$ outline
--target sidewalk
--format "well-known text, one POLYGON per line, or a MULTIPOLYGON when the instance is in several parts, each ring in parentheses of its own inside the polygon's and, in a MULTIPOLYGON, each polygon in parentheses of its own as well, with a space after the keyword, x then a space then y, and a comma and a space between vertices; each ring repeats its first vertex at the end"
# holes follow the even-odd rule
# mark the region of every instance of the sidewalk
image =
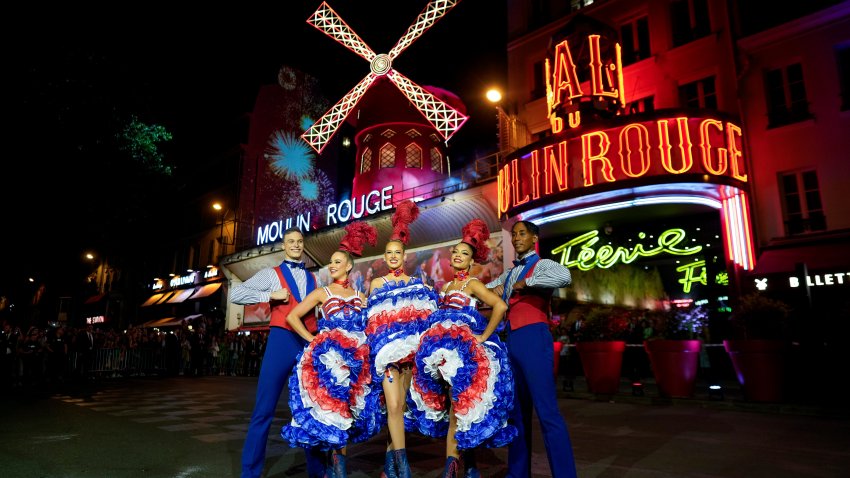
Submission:
POLYGON ((644 378, 639 381, 641 387, 633 387, 633 382, 622 377, 618 393, 614 395, 590 393, 584 376, 573 377, 572 388, 563 389, 564 377, 558 377, 557 390, 559 399, 575 399, 644 405, 670 405, 722 410, 777 414, 801 415, 823 417, 850 418, 850 406, 847 402, 839 403, 835 399, 832 404, 827 400, 810 400, 810 403, 801 403, 796 400, 778 403, 752 402, 745 399, 740 385, 736 380, 722 379, 715 382, 721 386, 720 390, 710 391, 708 381, 701 379, 697 380, 693 397, 689 398, 665 398, 660 395, 654 378, 644 378))

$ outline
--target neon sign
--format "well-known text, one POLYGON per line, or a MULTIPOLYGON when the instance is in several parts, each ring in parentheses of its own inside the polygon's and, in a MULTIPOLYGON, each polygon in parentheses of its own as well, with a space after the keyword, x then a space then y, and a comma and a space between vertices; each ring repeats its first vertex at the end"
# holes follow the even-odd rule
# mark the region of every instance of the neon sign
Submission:
POLYGON ((706 286, 707 282, 705 260, 699 260, 676 268, 676 271, 684 273, 684 276, 677 281, 682 284, 684 293, 690 293, 693 283, 699 283, 706 286))
MULTIPOLYGON (((560 263, 567 267, 576 267, 580 270, 586 271, 596 267, 603 268, 609 268, 618 263, 628 264, 641 257, 651 257, 663 253, 681 256, 696 254, 702 250, 703 246, 680 248, 679 246, 685 239, 686 232, 682 229, 674 228, 663 232, 658 236, 657 247, 646 247, 641 244, 637 244, 631 249, 619 246, 604 245, 594 249, 595 244, 600 241, 598 230, 589 231, 553 249, 552 254, 560 254, 560 263)), ((637 237, 642 240, 646 238, 646 234, 641 232, 637 237)))
POLYGON ((553 61, 546 59, 547 101, 552 132, 556 134, 564 130, 564 119, 558 115, 562 111, 566 113, 569 128, 577 128, 581 122, 581 113, 579 109, 582 100, 598 109, 600 104, 606 110, 609 103, 612 109, 624 108, 625 102, 621 54, 621 46, 615 42, 610 42, 613 47, 613 56, 603 59, 599 41, 604 40, 599 34, 587 35, 587 47, 588 58, 586 70, 590 75, 590 93, 586 95, 582 88, 577 69, 570 47, 569 40, 562 41, 556 45, 553 61))
MULTIPOLYGON (((339 203, 327 205, 325 226, 345 223, 353 219, 358 219, 364 216, 391 209, 393 204, 392 199, 392 192, 393 186, 389 185, 379 190, 374 190, 357 198, 345 199, 339 203)), ((296 217, 277 221, 258 227, 257 232, 257 245, 281 240, 285 231, 290 228, 297 227, 303 232, 309 231, 311 226, 309 211, 306 215, 302 214, 296 217)))
POLYGON ((624 126, 592 131, 573 138, 561 139, 555 137, 546 144, 509 160, 498 172, 498 204, 500 214, 513 208, 570 190, 642 178, 688 174, 695 174, 730 178, 744 182, 748 181, 743 153, 741 128, 735 124, 711 118, 691 117, 674 117, 631 123, 624 126))

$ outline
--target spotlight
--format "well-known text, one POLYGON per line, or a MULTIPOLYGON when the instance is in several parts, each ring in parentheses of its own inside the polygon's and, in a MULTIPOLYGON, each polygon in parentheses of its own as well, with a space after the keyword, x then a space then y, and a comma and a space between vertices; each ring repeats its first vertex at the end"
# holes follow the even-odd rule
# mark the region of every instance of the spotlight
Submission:
POLYGON ((709 397, 709 400, 716 400, 720 401, 724 400, 724 392, 722 386, 718 384, 710 384, 708 393, 709 397))
POLYGON ((640 381, 636 381, 631 383, 632 391, 632 395, 635 396, 644 396, 644 390, 643 385, 640 381))

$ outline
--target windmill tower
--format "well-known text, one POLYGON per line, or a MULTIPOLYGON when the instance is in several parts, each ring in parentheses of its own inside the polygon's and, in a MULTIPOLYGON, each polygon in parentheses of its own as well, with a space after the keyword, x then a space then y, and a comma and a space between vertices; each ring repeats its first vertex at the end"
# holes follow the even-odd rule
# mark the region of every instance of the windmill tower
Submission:
POLYGON ((391 184, 396 192, 445 179, 449 175, 445 143, 467 120, 463 103, 450 92, 435 87, 421 87, 394 69, 391 64, 404 50, 456 5, 458 0, 432 0, 388 53, 376 54, 339 16, 326 2, 306 21, 370 63, 370 71, 362 80, 301 136, 319 154, 354 108, 358 109, 355 140, 357 161, 352 193, 354 198, 391 184))

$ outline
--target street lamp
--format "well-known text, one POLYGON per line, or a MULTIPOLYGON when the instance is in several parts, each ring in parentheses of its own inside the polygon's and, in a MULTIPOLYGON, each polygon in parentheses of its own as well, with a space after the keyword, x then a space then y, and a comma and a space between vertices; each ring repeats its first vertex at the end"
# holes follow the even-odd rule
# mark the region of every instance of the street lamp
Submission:
POLYGON ((235 220, 234 223, 234 241, 229 241, 225 240, 224 232, 224 227, 226 216, 229 211, 219 202, 212 203, 212 208, 220 213, 220 232, 218 240, 221 250, 219 257, 225 256, 226 252, 226 246, 233 244, 235 244, 235 220))

